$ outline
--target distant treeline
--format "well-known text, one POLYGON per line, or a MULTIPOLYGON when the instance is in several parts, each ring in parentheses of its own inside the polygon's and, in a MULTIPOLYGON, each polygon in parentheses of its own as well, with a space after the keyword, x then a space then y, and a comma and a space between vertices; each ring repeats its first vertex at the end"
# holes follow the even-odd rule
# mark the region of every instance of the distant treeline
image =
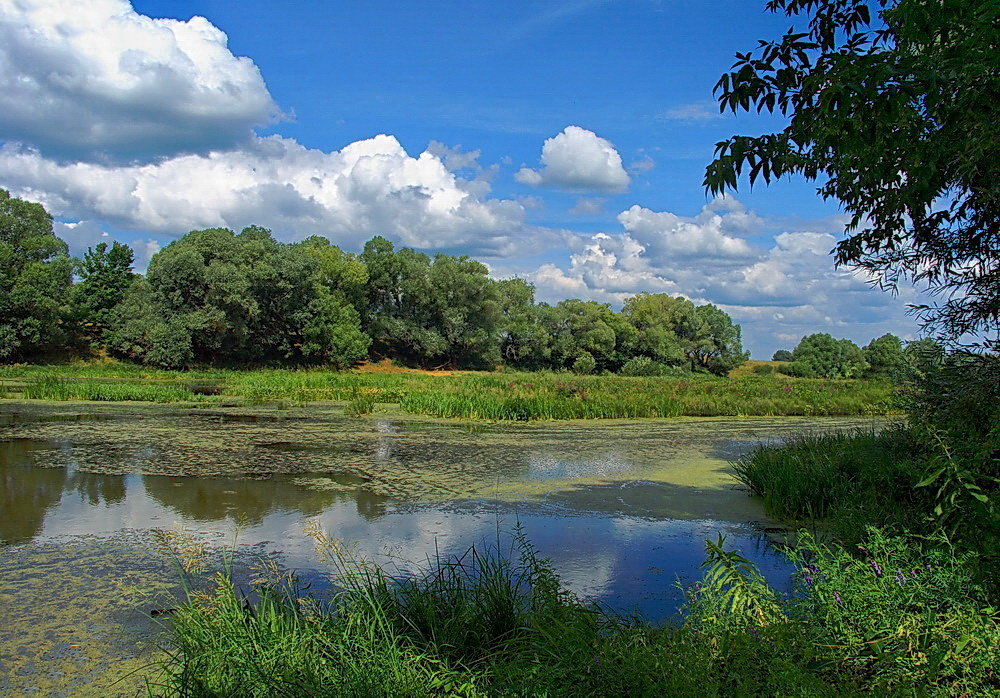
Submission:
POLYGON ((782 373, 798 377, 839 379, 848 378, 867 378, 901 382, 919 375, 923 375, 941 366, 945 360, 945 349, 932 338, 924 338, 905 343, 901 338, 889 333, 875 339, 862 348, 847 339, 837 339, 826 333, 815 333, 802 338, 794 350, 779 350, 771 357, 775 361, 788 363, 776 365, 765 364, 753 367, 756 373, 782 373))
POLYGON ((690 371, 724 374, 747 359, 739 328, 722 309, 663 294, 641 294, 627 299, 620 313, 598 302, 569 299, 554 305, 535 302, 533 286, 521 279, 492 280, 485 265, 468 257, 439 254, 432 257, 406 248, 397 250, 384 237, 371 238, 360 255, 347 253, 320 236, 289 244, 275 241, 269 230, 252 225, 237 233, 227 229, 194 230, 153 255, 145 277, 132 272, 133 251, 123 243, 98 244, 80 260, 69 258, 67 244, 53 234, 52 219, 40 204, 17 199, 0 189, 0 361, 19 361, 97 346, 125 359, 163 367, 185 367, 194 364, 323 364, 341 367, 369 358, 388 358, 423 367, 570 369, 580 373, 608 371, 645 375, 690 371))

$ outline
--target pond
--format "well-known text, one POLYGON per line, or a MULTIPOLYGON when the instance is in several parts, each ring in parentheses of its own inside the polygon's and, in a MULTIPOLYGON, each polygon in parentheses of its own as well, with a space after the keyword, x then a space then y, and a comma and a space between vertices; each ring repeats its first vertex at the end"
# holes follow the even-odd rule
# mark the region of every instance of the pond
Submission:
POLYGON ((196 408, 85 403, 4 402, 0 406, 0 694, 133 695, 145 675, 154 675, 163 621, 149 615, 178 593, 170 559, 157 549, 152 530, 180 528, 220 548, 231 545, 237 528, 240 565, 247 571, 261 555, 298 571, 318 589, 326 584, 321 564, 303 527, 310 522, 332 537, 352 543, 356 553, 404 572, 434 556, 458 553, 475 544, 507 543, 516 524, 553 564, 566 586, 581 597, 660 622, 674 613, 682 597, 678 585, 697 578, 706 540, 722 533, 778 587, 786 587, 791 570, 763 533, 770 525, 757 502, 734 485, 728 462, 761 441, 776 441, 804 433, 872 426, 871 420, 835 418, 738 418, 578 422, 502 425, 423 419, 387 414, 348 419, 336 405, 318 405, 284 410, 238 407, 196 408))

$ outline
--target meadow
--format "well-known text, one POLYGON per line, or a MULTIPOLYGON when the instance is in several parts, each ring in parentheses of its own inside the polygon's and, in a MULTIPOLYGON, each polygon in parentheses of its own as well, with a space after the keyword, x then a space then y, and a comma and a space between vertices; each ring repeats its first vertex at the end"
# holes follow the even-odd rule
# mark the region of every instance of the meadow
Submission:
POLYGON ((878 381, 810 379, 751 373, 726 378, 702 374, 662 377, 634 377, 609 374, 585 376, 570 373, 458 372, 440 375, 416 371, 288 369, 166 371, 113 362, 104 364, 0 367, 0 384, 6 384, 8 396, 29 399, 62 400, 126 400, 168 402, 225 400, 254 404, 303 405, 320 401, 348 402, 347 413, 358 415, 370 413, 380 405, 395 405, 403 412, 447 418, 504 421, 631 418, 665 418, 683 416, 805 416, 890 414, 897 410, 897 391, 891 384, 878 381))

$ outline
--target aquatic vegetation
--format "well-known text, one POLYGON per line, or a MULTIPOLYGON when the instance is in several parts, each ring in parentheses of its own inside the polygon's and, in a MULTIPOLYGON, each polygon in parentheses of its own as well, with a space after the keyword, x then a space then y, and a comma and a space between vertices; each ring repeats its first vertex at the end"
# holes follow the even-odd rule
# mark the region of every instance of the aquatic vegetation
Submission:
MULTIPOLYGON (((442 417, 503 421, 630 418, 667 418, 681 416, 813 416, 889 414, 897 410, 897 391, 891 384, 875 381, 804 379, 746 374, 738 378, 720 378, 708 375, 664 376, 576 375, 566 373, 466 372, 438 376, 411 372, 386 373, 355 371, 261 369, 248 371, 184 372, 155 371, 141 374, 152 385, 174 386, 190 392, 192 381, 202 380, 212 384, 224 397, 255 405, 278 403, 301 405, 324 401, 352 401, 364 393, 366 402, 396 404, 406 412, 442 417)), ((67 394, 67 387, 50 382, 59 379, 103 377, 101 365, 54 367, 9 367, 0 374, 24 381, 26 399, 48 394, 67 394), (38 385, 49 379, 48 388, 38 385)), ((140 375, 133 367, 116 376, 117 367, 105 377, 126 383, 140 375)), ((91 399, 83 388, 76 388, 76 399, 91 399)), ((161 400, 190 399, 181 396, 161 400)))
POLYGON ((173 650, 155 687, 167 695, 414 695, 501 696, 512 695, 845 695, 863 691, 982 695, 999 691, 1000 623, 969 572, 970 559, 943 547, 870 529, 860 556, 805 536, 794 556, 801 568, 800 592, 790 600, 780 600, 746 559, 724 548, 724 540, 708 544, 705 579, 690 589, 688 604, 679 622, 658 627, 583 602, 564 589, 555 571, 517 530, 510 545, 497 542, 453 558, 430 560, 423 570, 399 576, 353 555, 347 546, 316 536, 329 555, 338 591, 330 601, 305 594, 292 575, 276 575, 259 585, 254 603, 225 575, 210 593, 193 593, 172 619, 173 650), (894 574, 876 575, 870 562, 894 574))
POLYGON ((872 414, 887 414, 894 411, 894 390, 887 384, 857 381, 785 380, 756 377, 729 379, 704 376, 682 378, 603 376, 566 376, 562 374, 465 374, 446 381, 427 385, 406 394, 399 405, 406 411, 443 417, 503 420, 634 418, 658 418, 684 416, 818 416, 872 414))
POLYGON ((45 377, 25 384, 21 396, 26 399, 49 400, 129 401, 158 402, 174 402, 203 400, 207 397, 197 394, 187 388, 180 386, 131 382, 114 382, 91 380, 72 380, 49 377, 45 377))

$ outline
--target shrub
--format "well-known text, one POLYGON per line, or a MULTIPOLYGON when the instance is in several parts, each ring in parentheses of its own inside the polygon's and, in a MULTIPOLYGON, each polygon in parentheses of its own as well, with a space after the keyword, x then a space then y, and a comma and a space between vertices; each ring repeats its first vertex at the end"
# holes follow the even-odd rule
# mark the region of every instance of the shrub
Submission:
POLYGON ((596 368, 596 361, 592 355, 587 352, 583 352, 576 358, 572 365, 572 371, 579 375, 588 375, 593 373, 596 368))
POLYGON ((623 365, 619 372, 620 375, 636 377, 639 376, 659 376, 676 375, 684 372, 678 369, 659 362, 657 362, 646 356, 638 356, 632 358, 623 365))

